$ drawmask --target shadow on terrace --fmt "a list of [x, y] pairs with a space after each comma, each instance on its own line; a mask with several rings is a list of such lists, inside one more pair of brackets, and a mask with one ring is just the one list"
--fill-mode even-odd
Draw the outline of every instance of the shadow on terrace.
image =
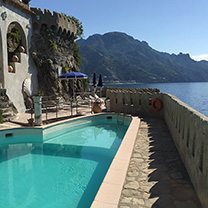
[[163, 120], [154, 118], [142, 118], [132, 155], [128, 169], [119, 204], [119, 208], [127, 207], [136, 208], [201, 208], [201, 206], [182, 161], [170, 135], [167, 126]]
[[167, 127], [163, 120], [148, 119], [143, 120], [148, 123], [148, 128], [149, 146], [150, 158], [149, 169], [156, 169], [151, 173], [149, 175], [149, 181], [154, 181], [158, 182], [150, 189], [150, 198], [154, 197], [158, 197], [158, 200], [154, 203], [152, 207], [159, 208], [159, 207], [178, 208], [197, 208], [201, 207], [195, 192], [191, 183], [187, 172], [181, 160], [178, 152], [170, 135]]

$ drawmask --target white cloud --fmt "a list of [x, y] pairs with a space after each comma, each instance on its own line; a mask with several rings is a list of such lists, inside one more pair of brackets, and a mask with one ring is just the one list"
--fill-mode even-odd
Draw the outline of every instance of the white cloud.
[[201, 54], [203, 55], [195, 56], [189, 56], [196, 61], [199, 61], [204, 60], [208, 61], [208, 54]]

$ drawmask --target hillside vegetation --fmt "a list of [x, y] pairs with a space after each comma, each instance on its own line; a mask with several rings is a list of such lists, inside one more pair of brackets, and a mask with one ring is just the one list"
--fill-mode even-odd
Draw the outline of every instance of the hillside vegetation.
[[177, 55], [160, 52], [153, 49], [149, 46], [147, 42], [136, 40], [132, 37], [124, 33], [116, 32], [112, 32], [101, 35], [97, 34], [90, 36], [87, 40], [81, 39], [77, 41], [82, 62], [80, 68], [84, 72], [90, 76], [95, 72], [103, 75], [105, 81], [122, 81], [129, 82], [133, 81], [142, 82], [187, 82], [208, 81], [208, 61], [202, 61], [198, 62], [191, 59], [189, 54], [183, 54], [181, 53]]

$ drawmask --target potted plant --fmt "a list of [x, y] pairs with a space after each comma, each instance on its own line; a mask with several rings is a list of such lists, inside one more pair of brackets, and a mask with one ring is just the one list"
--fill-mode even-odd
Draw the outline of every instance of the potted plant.
[[25, 52], [25, 48], [23, 46], [19, 46], [17, 50], [19, 52], [24, 53]]
[[13, 68], [11, 65], [8, 65], [8, 72], [12, 73], [14, 69]]
[[19, 57], [17, 55], [13, 55], [12, 60], [14, 62], [19, 62]]
[[94, 113], [100, 113], [102, 110], [102, 106], [103, 102], [100, 98], [96, 98], [94, 102], [93, 101], [92, 110]]

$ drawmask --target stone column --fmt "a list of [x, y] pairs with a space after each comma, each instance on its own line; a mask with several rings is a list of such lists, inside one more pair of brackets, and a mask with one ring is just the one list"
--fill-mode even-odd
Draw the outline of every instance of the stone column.
[[41, 111], [42, 97], [40, 96], [33, 96], [34, 106], [35, 121], [35, 125], [40, 126], [42, 125], [42, 109]]

